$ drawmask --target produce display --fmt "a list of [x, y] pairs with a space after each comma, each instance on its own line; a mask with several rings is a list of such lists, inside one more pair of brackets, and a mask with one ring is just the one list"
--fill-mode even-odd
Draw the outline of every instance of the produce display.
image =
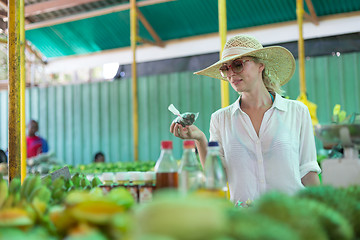
[[[66, 165], [68, 166], [71, 173], [75, 173], [80, 172], [86, 174], [98, 174], [106, 172], [122, 172], [135, 171], [139, 171], [143, 172], [150, 171], [154, 168], [155, 164], [155, 161], [144, 161], [142, 162], [122, 162], [110, 163], [112, 162], [99, 163], [81, 164], [76, 166]], [[59, 169], [63, 167], [63, 165], [55, 165], [57, 166], [53, 166], [51, 172], [52, 172]]]
[[73, 174], [71, 179], [58, 178], [52, 181], [50, 177], [41, 178], [36, 175], [28, 176], [21, 185], [19, 179], [13, 179], [9, 186], [4, 179], [0, 177], [0, 239], [137, 239], [141, 240], [154, 239], [260, 239], [360, 239], [360, 186], [354, 186], [346, 188], [336, 188], [329, 186], [309, 187], [299, 191], [294, 197], [275, 192], [271, 192], [248, 204], [234, 205], [229, 201], [223, 198], [211, 198], [208, 194], [200, 192], [191, 193], [185, 196], [180, 194], [175, 190], [171, 191], [156, 191], [152, 201], [145, 204], [137, 204], [127, 189], [122, 187], [113, 188], [110, 192], [105, 192], [101, 186], [101, 181], [95, 176], [90, 182], [84, 174]]

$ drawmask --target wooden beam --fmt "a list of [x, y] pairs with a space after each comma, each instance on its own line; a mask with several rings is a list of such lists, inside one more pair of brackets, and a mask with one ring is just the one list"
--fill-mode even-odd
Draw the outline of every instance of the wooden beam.
[[3, 10], [0, 10], [0, 18], [2, 18], [6, 17], [7, 19], [7, 11]]
[[8, 27], [8, 26], [7, 22], [4, 22], [3, 19], [0, 19], [0, 29], [1, 29], [5, 32]]
[[51, 0], [49, 1], [39, 2], [34, 4], [30, 4], [26, 6], [25, 7], [25, 17], [27, 17], [44, 13], [48, 12], [57, 11], [57, 10], [69, 8], [88, 3], [100, 1], [98, 0]]
[[[55, 19], [50, 20], [41, 22], [33, 23], [26, 25], [25, 28], [27, 30], [40, 28], [44, 27], [51, 26], [63, 23], [75, 21], [94, 17], [108, 14], [121, 11], [128, 10], [130, 9], [130, 4], [124, 4], [120, 5], [103, 9], [96, 10], [89, 12], [80, 14], [72, 15], [72, 16]], [[151, 5], [168, 2], [175, 1], [177, 0], [146, 0], [139, 2], [138, 1], [137, 6], [140, 7]]]
[[[310, 13], [310, 19], [307, 20], [309, 20], [315, 24], [315, 25], [319, 25], [319, 22], [313, 5], [311, 0], [305, 0]], [[308, 14], [306, 14], [305, 17], [307, 19], [308, 18]]]
[[28, 41], [25, 41], [26, 45], [25, 46], [27, 50], [31, 53], [35, 55], [36, 58], [40, 60], [43, 64], [47, 64], [47, 60], [46, 57], [43, 56], [42, 53], [35, 49], [34, 48]]
[[8, 5], [7, 0], [0, 0], [0, 9], [2, 9], [6, 11], [7, 13], [8, 11]]
[[151, 25], [147, 20], [138, 7], [137, 10], [137, 15], [139, 19], [150, 34], [155, 41], [155, 45], [162, 47], [166, 46], [165, 45], [163, 41], [160, 38]]

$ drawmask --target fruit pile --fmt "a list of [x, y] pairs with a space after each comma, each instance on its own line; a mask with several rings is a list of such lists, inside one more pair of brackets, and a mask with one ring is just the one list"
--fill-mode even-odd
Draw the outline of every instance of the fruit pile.
[[70, 239], [86, 236], [93, 239], [120, 239], [119, 236], [125, 236], [129, 230], [128, 226], [131, 221], [127, 221], [128, 216], [128, 210], [134, 203], [132, 196], [126, 189], [122, 188], [115, 189], [106, 195], [100, 187], [101, 181], [95, 176], [91, 182], [82, 174], [77, 173], [72, 178], [67, 180], [61, 177], [52, 181], [50, 176], [41, 179], [39, 175], [28, 176], [24, 181], [22, 185], [20, 179], [16, 178], [11, 181], [9, 186], [1, 175], [0, 182], [0, 239], [61, 239], [66, 237]]
[[159, 198], [147, 205], [142, 205], [135, 209], [136, 239], [250, 239], [254, 240], [271, 239], [299, 239], [303, 240], [310, 239], [339, 239], [348, 240], [360, 238], [360, 186], [345, 188], [335, 188], [328, 186], [321, 186], [307, 188], [299, 192], [294, 196], [290, 196], [276, 192], [272, 192], [264, 195], [260, 199], [253, 201], [249, 207], [235, 207], [225, 200], [213, 199], [199, 195], [182, 198], [176, 195]]
[[152, 202], [137, 205], [128, 190], [120, 187], [114, 188], [106, 194], [99, 186], [100, 181], [96, 176], [90, 181], [82, 174], [77, 173], [70, 179], [58, 178], [53, 181], [48, 177], [42, 179], [36, 175], [27, 177], [21, 186], [19, 179], [15, 179], [8, 185], [6, 181], [0, 178], [0, 239], [117, 239], [200, 239], [230, 239], [301, 239], [342, 239], [346, 240], [360, 239], [360, 186], [354, 186], [346, 188], [336, 188], [328, 186], [311, 187], [301, 190], [294, 197], [276, 192], [271, 192], [248, 204], [235, 206], [227, 200], [222, 198], [212, 198], [206, 194], [199, 192], [184, 196], [175, 191], [156, 191]]

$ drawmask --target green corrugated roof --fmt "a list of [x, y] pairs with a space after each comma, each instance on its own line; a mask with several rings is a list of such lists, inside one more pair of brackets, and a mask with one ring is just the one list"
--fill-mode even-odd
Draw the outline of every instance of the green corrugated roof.
[[[109, 14], [71, 22], [26, 31], [26, 38], [34, 44], [41, 53], [48, 58], [85, 54], [130, 46], [130, 21], [129, 10]], [[140, 9], [143, 14], [163, 41], [183, 38], [210, 33], [214, 33], [218, 31], [218, 0], [178, 0], [142, 7]], [[251, 1], [247, 0], [227, 0], [227, 20], [228, 30], [232, 30], [237, 29], [296, 20], [296, 0], [255, 0]], [[335, 14], [360, 11], [360, 0], [312, 0], [316, 13], [318, 17]], [[151, 36], [139, 21], [139, 35], [144, 38], [152, 40]]]

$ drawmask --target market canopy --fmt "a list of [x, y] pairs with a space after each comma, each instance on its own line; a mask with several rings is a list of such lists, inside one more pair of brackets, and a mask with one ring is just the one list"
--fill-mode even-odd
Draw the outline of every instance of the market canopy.
[[[40, 0], [25, 0], [26, 38], [47, 58], [53, 58], [76, 55], [89, 54], [106, 50], [117, 49], [130, 46], [130, 20], [129, 11], [130, 5], [128, 0], [50, 0], [46, 1]], [[218, 0], [138, 0], [137, 4], [139, 16], [139, 35], [143, 43], [151, 42], [159, 46], [163, 46], [170, 40], [188, 38], [218, 32]], [[227, 30], [241, 29], [291, 21], [296, 21], [296, 1], [282, 0], [263, 1], [227, 0]], [[336, 14], [340, 16], [359, 15], [360, 7], [360, 0], [306, 0], [304, 7], [306, 12], [305, 19], [316, 24], [323, 19]], [[7, 0], [0, 0], [0, 14], [4, 20], [7, 15]], [[0, 27], [6, 29], [6, 22], [1, 22]]]

